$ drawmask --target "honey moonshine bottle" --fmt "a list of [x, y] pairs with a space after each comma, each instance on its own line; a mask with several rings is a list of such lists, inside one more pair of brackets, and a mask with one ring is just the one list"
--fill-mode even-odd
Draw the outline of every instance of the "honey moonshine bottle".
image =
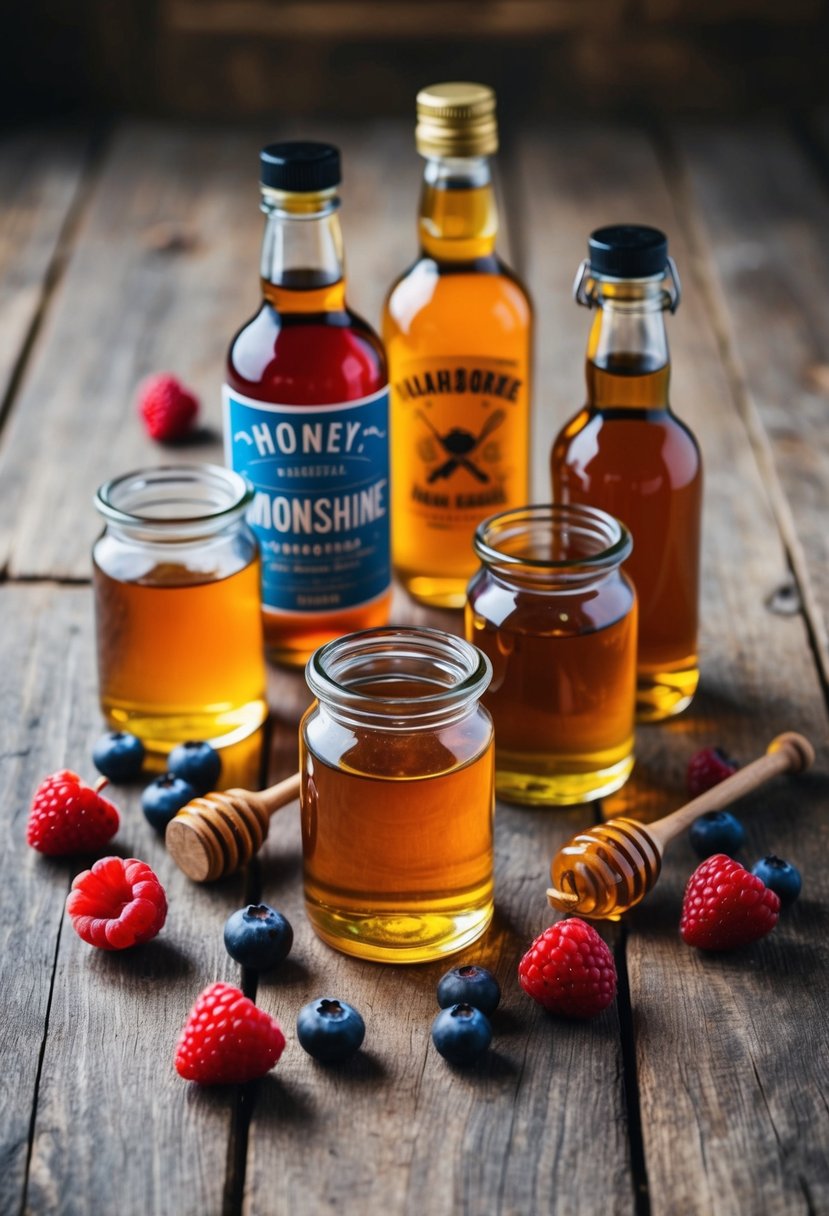
[[225, 453], [228, 465], [248, 478], [256, 491], [247, 518], [259, 540], [262, 558], [262, 595], [266, 650], [272, 660], [301, 665], [319, 645], [344, 633], [386, 623], [390, 600], [388, 468], [388, 387], [383, 347], [374, 331], [347, 307], [337, 191], [341, 179], [339, 151], [329, 144], [292, 142], [267, 146], [260, 157], [262, 206], [266, 219], [261, 264], [262, 305], [233, 339], [228, 355], [224, 396]]
[[532, 309], [526, 290], [495, 254], [497, 215], [488, 157], [498, 149], [494, 93], [487, 86], [451, 82], [425, 89], [418, 93], [416, 143], [426, 163], [419, 215], [420, 256], [392, 287], [385, 307], [383, 333], [389, 360], [392, 437], [392, 554], [396, 573], [409, 593], [423, 602], [446, 607], [463, 606], [467, 581], [477, 566], [471, 545], [475, 528], [483, 517], [527, 501]]
[[554, 501], [591, 504], [621, 519], [633, 535], [633, 552], [624, 567], [636, 586], [639, 602], [637, 681], [637, 713], [640, 720], [657, 720], [676, 714], [689, 704], [698, 684], [697, 630], [702, 484], [700, 448], [689, 428], [672, 413], [668, 399], [670, 367], [664, 311], [674, 311], [679, 299], [679, 283], [664, 233], [650, 227], [619, 225], [595, 230], [588, 241], [589, 258], [582, 264], [575, 286], [576, 301], [596, 310], [589, 338], [586, 364], [587, 404], [564, 426], [553, 446], [551, 463]]

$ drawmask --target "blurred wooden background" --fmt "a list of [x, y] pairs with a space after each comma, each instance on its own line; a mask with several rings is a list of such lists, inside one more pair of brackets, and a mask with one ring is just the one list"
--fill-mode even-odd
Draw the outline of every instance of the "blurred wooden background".
[[410, 114], [416, 88], [435, 79], [472, 77], [493, 83], [511, 117], [577, 113], [631, 115], [652, 112], [696, 113], [810, 107], [826, 98], [829, 75], [829, 5], [820, 0], [620, 0], [32, 0], [7, 6], [0, 57], [0, 100], [5, 118], [69, 109], [125, 111], [150, 115], [220, 119], [323, 114], [347, 116]]

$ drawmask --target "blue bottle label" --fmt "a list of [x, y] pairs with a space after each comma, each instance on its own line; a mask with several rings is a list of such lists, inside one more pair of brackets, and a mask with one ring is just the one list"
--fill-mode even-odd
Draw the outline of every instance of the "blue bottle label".
[[383, 594], [390, 584], [389, 515], [388, 388], [356, 401], [322, 407], [293, 406], [261, 402], [242, 395], [225, 385], [223, 391], [225, 463], [248, 478], [256, 492], [247, 516], [261, 547], [263, 576], [263, 606], [274, 611], [324, 613], [358, 606]]

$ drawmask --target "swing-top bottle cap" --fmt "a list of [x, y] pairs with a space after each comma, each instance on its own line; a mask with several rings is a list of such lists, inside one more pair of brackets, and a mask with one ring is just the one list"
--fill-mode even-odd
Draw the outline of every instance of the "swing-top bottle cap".
[[668, 265], [668, 241], [666, 235], [658, 229], [642, 225], [620, 224], [599, 228], [592, 232], [588, 241], [589, 269], [592, 274], [619, 279], [635, 279], [652, 277], [664, 273]]
[[330, 144], [311, 141], [287, 141], [266, 146], [260, 152], [260, 181], [263, 186], [291, 193], [316, 193], [338, 186], [341, 181], [340, 153], [336, 147]]
[[425, 156], [463, 157], [495, 154], [498, 148], [498, 136], [495, 93], [489, 86], [466, 82], [449, 82], [424, 88], [417, 94], [417, 123], [415, 136], [418, 152]]

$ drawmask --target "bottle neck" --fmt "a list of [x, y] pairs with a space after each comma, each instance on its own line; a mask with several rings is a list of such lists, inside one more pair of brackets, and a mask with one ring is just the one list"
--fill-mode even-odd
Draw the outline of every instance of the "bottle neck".
[[486, 156], [457, 158], [429, 157], [425, 165], [419, 215], [419, 237], [423, 253], [439, 262], [468, 262], [494, 254], [498, 219], [489, 161]]
[[334, 190], [314, 194], [290, 194], [270, 189], [262, 189], [262, 209], [266, 217], [260, 268], [263, 297], [279, 312], [318, 312], [341, 311], [345, 305], [345, 278], [343, 245], [338, 213], [339, 201]]
[[588, 342], [586, 368], [588, 403], [596, 407], [667, 409], [670, 365], [664, 309], [669, 306], [663, 278], [628, 282], [596, 280], [591, 298], [595, 311]]

